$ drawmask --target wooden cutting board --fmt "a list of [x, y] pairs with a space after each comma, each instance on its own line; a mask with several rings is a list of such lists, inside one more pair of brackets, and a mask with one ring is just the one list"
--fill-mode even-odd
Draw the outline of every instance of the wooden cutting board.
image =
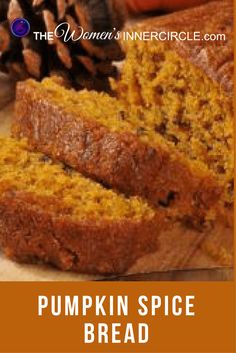
[[[160, 257], [160, 252], [148, 256], [140, 260], [129, 272], [128, 276], [117, 278], [114, 280], [202, 280], [227, 280], [232, 279], [233, 275], [232, 269], [230, 269], [230, 260], [225, 266], [220, 263], [214, 257], [210, 256], [200, 241], [196, 241], [194, 237], [191, 240], [191, 231], [183, 237], [182, 230], [179, 229], [174, 231], [170, 231], [162, 235], [161, 241], [164, 248]], [[49, 280], [56, 281], [75, 281], [94, 280], [99, 279], [98, 277], [62, 272], [58, 271], [46, 266], [19, 265], [5, 258], [3, 254], [0, 254], [0, 280], [7, 281], [45, 281]], [[14, 83], [10, 82], [6, 77], [0, 75], [0, 135], [10, 136], [10, 127], [13, 114], [14, 104]], [[219, 235], [215, 234], [219, 247], [221, 247], [221, 241], [229, 247], [232, 247], [232, 234], [221, 234], [219, 229]], [[182, 260], [178, 262], [175, 253], [183, 251], [183, 244], [188, 238], [190, 252], [182, 256]], [[161, 272], [154, 272], [157, 267]], [[173, 268], [173, 271], [169, 271], [168, 268]]]

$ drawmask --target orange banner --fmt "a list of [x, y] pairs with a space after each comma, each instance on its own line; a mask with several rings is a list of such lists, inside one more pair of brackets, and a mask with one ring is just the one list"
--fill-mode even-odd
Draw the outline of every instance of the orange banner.
[[171, 282], [131, 282], [113, 283], [109, 282], [61, 283], [1, 283], [1, 299], [0, 303], [1, 323], [0, 352], [97, 352], [189, 352], [235, 352], [235, 328], [234, 307], [235, 291], [234, 282]]

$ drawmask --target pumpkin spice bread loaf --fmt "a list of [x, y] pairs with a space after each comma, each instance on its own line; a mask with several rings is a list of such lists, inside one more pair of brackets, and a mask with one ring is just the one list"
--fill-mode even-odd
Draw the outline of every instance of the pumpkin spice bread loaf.
[[[120, 81], [114, 85], [120, 101], [101, 94], [83, 92], [77, 96], [71, 91], [62, 90], [50, 81], [44, 81], [41, 87], [32, 81], [18, 88], [15, 124], [13, 132], [16, 136], [26, 136], [35, 147], [66, 162], [81, 171], [128, 194], [139, 195], [157, 205], [178, 206], [178, 213], [201, 214], [217, 201], [224, 207], [232, 212], [234, 155], [233, 154], [233, 105], [232, 101], [233, 87], [233, 4], [231, 0], [224, 0], [211, 3], [175, 14], [146, 20], [135, 28], [135, 32], [150, 31], [178, 32], [183, 31], [191, 33], [201, 30], [201, 34], [220, 33], [225, 35], [225, 40], [205, 41], [157, 41], [131, 40], [124, 42], [127, 55]], [[214, 15], [222, 12], [222, 16]]]
[[57, 163], [53, 163], [51, 159], [43, 154], [28, 152], [26, 142], [7, 138], [0, 138], [0, 247], [9, 257], [21, 262], [41, 262], [50, 263], [61, 269], [97, 274], [104, 274], [123, 273], [141, 257], [157, 250], [158, 233], [164, 226], [164, 220], [160, 211], [158, 215], [145, 202], [135, 197], [126, 199], [122, 194], [117, 194], [86, 178], [64, 165]]
[[73, 167], [83, 174], [114, 188], [119, 190], [127, 195], [135, 195], [143, 197], [157, 207], [170, 209], [175, 217], [193, 222], [202, 222], [204, 217], [211, 219], [214, 215], [213, 208], [219, 199], [222, 190], [222, 186], [215, 177], [214, 173], [201, 160], [191, 161], [187, 154], [179, 153], [173, 145], [167, 143], [161, 134], [154, 131], [153, 126], [152, 115], [149, 111], [145, 112], [136, 109], [126, 110], [123, 104], [116, 99], [102, 93], [82, 91], [78, 93], [72, 90], [67, 90], [51, 79], [46, 79], [41, 83], [31, 80], [18, 84], [16, 106], [12, 132], [15, 137], [26, 137], [31, 148], [38, 150]]
[[[207, 165], [224, 185], [224, 199], [226, 207], [232, 207], [233, 199], [233, 171], [234, 167], [233, 140], [233, 73], [234, 61], [233, 38], [233, 0], [222, 0], [209, 3], [199, 7], [166, 16], [148, 19], [135, 26], [131, 31], [139, 33], [146, 32], [160, 33], [187, 32], [192, 39], [194, 32], [200, 32], [200, 40], [192, 41], [169, 40], [161, 41], [128, 40], [123, 42], [127, 55], [122, 71], [120, 80], [113, 85], [120, 100], [128, 106], [133, 105], [141, 106], [150, 110], [155, 128], [164, 138], [178, 150], [188, 155], [191, 160], [198, 160]], [[215, 36], [215, 40], [203, 39], [206, 34]]]
[[[160, 33], [187, 32], [192, 38], [194, 32], [200, 32], [200, 40], [194, 41], [178, 41], [174, 40], [156, 41], [129, 40], [123, 42], [127, 56], [123, 66], [120, 80], [113, 85], [118, 97], [126, 106], [135, 105], [142, 109], [148, 109], [157, 129], [169, 144], [174, 145], [179, 152], [189, 155], [190, 160], [203, 162], [214, 174], [219, 183], [223, 186], [223, 193], [221, 199], [224, 211], [224, 216], [215, 227], [215, 231], [207, 235], [200, 248], [219, 264], [233, 265], [233, 210], [234, 188], [234, 134], [233, 83], [234, 61], [233, 30], [233, 0], [219, 0], [196, 8], [165, 16], [145, 20], [129, 30], [137, 33], [146, 32]], [[213, 34], [214, 40], [203, 40], [205, 35]], [[225, 258], [225, 253], [229, 261], [223, 262], [219, 258]], [[229, 225], [224, 229], [224, 221]], [[219, 248], [218, 243], [224, 244]]]
[[[232, 83], [233, 55], [232, 32], [232, 2], [224, 0], [180, 13], [147, 20], [135, 28], [136, 31], [201, 31], [201, 33], [226, 33], [225, 41], [207, 42], [185, 42], [131, 41], [124, 43], [127, 53], [127, 57], [120, 80], [113, 85], [118, 98], [111, 97], [103, 93], [83, 91], [77, 92], [63, 88], [60, 82], [46, 78], [41, 84], [31, 80], [18, 84], [15, 114], [12, 130], [13, 136], [18, 138], [27, 137], [29, 149], [44, 153], [54, 160], [58, 160], [102, 184], [122, 192], [128, 197], [135, 195], [143, 197], [172, 223], [173, 229], [159, 232], [162, 226], [158, 227], [160, 247], [156, 253], [140, 256], [131, 271], [169, 270], [171, 268], [183, 268], [203, 239], [202, 248], [220, 265], [233, 265], [232, 249], [233, 171], [234, 162], [233, 149], [233, 128]], [[216, 11], [223, 15], [215, 16]], [[127, 270], [128, 265], [120, 271]]]

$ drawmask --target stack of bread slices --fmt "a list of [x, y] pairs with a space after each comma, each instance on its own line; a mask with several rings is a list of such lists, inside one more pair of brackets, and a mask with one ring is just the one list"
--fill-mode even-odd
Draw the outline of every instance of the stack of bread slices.
[[60, 80], [46, 78], [41, 82], [30, 80], [18, 84], [14, 119], [12, 127], [12, 138], [0, 140], [0, 245], [6, 254], [17, 261], [50, 263], [62, 269], [97, 274], [111, 274], [184, 268], [198, 247], [202, 244], [219, 265], [232, 265], [232, 242], [233, 186], [233, 86], [232, 82], [233, 62], [233, 1], [222, 0], [180, 13], [145, 21], [134, 30], [141, 31], [185, 31], [193, 32], [201, 29], [203, 33], [225, 31], [224, 41], [184, 41], [149, 42], [137, 41], [125, 43], [127, 57], [120, 80], [113, 84], [116, 97], [93, 91], [76, 91], [65, 88]]

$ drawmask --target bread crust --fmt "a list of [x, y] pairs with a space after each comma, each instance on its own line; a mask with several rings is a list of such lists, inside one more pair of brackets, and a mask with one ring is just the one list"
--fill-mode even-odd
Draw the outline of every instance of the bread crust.
[[68, 113], [61, 107], [51, 102], [46, 93], [33, 88], [30, 81], [18, 84], [16, 105], [12, 131], [13, 137], [27, 137], [30, 148], [44, 153], [67, 164], [85, 175], [114, 188], [128, 195], [137, 195], [146, 199], [154, 206], [169, 207], [178, 218], [191, 216], [194, 220], [203, 217], [208, 209], [215, 205], [219, 199], [222, 189], [211, 174], [197, 174], [190, 166], [177, 152], [173, 154], [160, 145], [154, 148], [142, 142], [134, 134], [127, 132], [112, 132], [95, 121], [86, 119], [75, 113]]
[[134, 28], [138, 31], [163, 32], [188, 32], [192, 33], [201, 31], [201, 35], [208, 34], [226, 34], [226, 41], [208, 41], [204, 40], [192, 41], [166, 41], [167, 45], [181, 56], [192, 63], [207, 75], [212, 80], [218, 84], [229, 96], [233, 96], [234, 53], [233, 40], [233, 0], [223, 0], [210, 2], [204, 5], [168, 15], [156, 18], [150, 18], [143, 21]]
[[0, 197], [0, 246], [7, 256], [17, 261], [22, 262], [36, 263], [40, 262], [52, 264], [62, 270], [69, 270], [82, 273], [103, 275], [124, 273], [141, 257], [154, 252], [158, 250], [158, 232], [165, 227], [163, 218], [159, 215], [150, 220], [144, 219], [140, 221], [125, 220], [117, 221], [100, 221], [94, 220], [76, 221], [55, 209], [54, 213], [46, 209], [47, 199], [24, 192], [9, 191]]

